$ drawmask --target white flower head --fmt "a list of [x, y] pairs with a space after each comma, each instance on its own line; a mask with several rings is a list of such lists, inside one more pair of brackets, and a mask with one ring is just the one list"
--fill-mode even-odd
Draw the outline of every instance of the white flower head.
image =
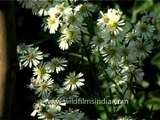
[[146, 58], [149, 54], [149, 52], [150, 54], [153, 47], [153, 43], [152, 42], [148, 40], [144, 41], [142, 40], [144, 39], [140, 38], [132, 45], [129, 46], [132, 47], [138, 58], [142, 58], [142, 59]]
[[30, 66], [29, 67], [30, 69], [33, 65], [36, 66], [37, 66], [43, 58], [44, 56], [43, 57], [43, 52], [40, 51], [38, 47], [34, 48], [32, 47], [28, 47], [27, 49], [27, 53], [26, 53], [23, 55], [19, 56], [20, 61], [24, 67]]
[[109, 84], [112, 85], [109, 87], [114, 87], [122, 85], [126, 83], [127, 81], [128, 80], [124, 78], [126, 77], [124, 77], [117, 75], [113, 77], [113, 81]]
[[64, 99], [77, 98], [79, 96], [79, 92], [75, 90], [67, 90], [63, 88], [61, 88], [57, 91], [58, 95], [57, 97], [59, 97], [57, 98], [64, 100], [62, 99], [66, 100]]
[[54, 7], [52, 7], [48, 10], [48, 14], [51, 18], [60, 19], [63, 14], [65, 7], [64, 8], [64, 3], [60, 4], [59, 4]]
[[79, 27], [83, 26], [83, 17], [79, 15], [75, 12], [71, 11], [66, 11], [64, 12], [63, 21], [65, 24], [70, 26], [70, 25]]
[[119, 49], [121, 49], [116, 47], [117, 46], [107, 46], [109, 47], [105, 47], [101, 52], [102, 56], [104, 57], [104, 61], [107, 63], [108, 61], [110, 63], [115, 62], [119, 62], [121, 58], [122, 54]]
[[62, 40], [60, 41], [59, 42], [59, 48], [63, 50], [65, 50], [69, 49], [69, 45], [73, 44], [71, 43], [69, 44], [66, 40]]
[[125, 40], [125, 43], [133, 44], [138, 38], [139, 37], [135, 31], [135, 30], [130, 31], [132, 32], [127, 33]]
[[32, 45], [27, 45], [24, 43], [19, 43], [21, 44], [17, 45], [17, 52], [18, 54], [22, 54], [23, 55], [27, 53], [29, 47], [34, 46], [31, 44]]
[[50, 71], [48, 71], [48, 67], [46, 62], [41, 62], [39, 65], [33, 68], [33, 75], [37, 77], [37, 79], [42, 79], [46, 80], [50, 78], [51, 75], [50, 74], [49, 75]]
[[47, 19], [47, 26], [46, 24], [45, 29], [48, 28], [49, 29], [49, 33], [52, 34], [54, 34], [57, 30], [60, 24], [60, 20], [55, 18], [49, 17]]
[[69, 73], [69, 74], [66, 78], [64, 83], [63, 84], [63, 85], [66, 90], [71, 90], [69, 89], [74, 90], [76, 90], [78, 86], [79, 87], [80, 87], [84, 85], [84, 83], [82, 83], [86, 80], [82, 78], [80, 78], [84, 75], [81, 73], [80, 72], [77, 76], [75, 72], [71, 72], [73, 73]]
[[51, 99], [48, 104], [49, 104], [49, 111], [55, 111], [55, 110], [59, 112], [60, 112], [62, 107], [60, 106], [66, 106], [66, 103], [64, 101], [57, 99]]
[[95, 6], [93, 4], [89, 3], [83, 3], [85, 4], [80, 4], [76, 6], [74, 10], [75, 10], [76, 13], [84, 17], [92, 16], [91, 13], [92, 12], [96, 11], [95, 10]]
[[93, 54], [94, 53], [98, 51], [100, 51], [106, 46], [106, 42], [102, 37], [102, 33], [101, 32], [97, 32], [96, 36], [93, 36], [92, 41], [90, 42]]
[[32, 89], [31, 90], [36, 88], [38, 84], [38, 80], [34, 77], [33, 76], [30, 80], [30, 85], [29, 83], [28, 88]]
[[122, 12], [118, 9], [119, 10], [112, 9], [108, 9], [108, 12], [106, 13], [102, 13], [104, 12], [100, 11], [101, 16], [102, 16], [101, 18], [97, 20], [99, 22], [97, 23], [101, 28], [102, 30], [106, 29], [110, 29], [108, 30], [112, 32], [116, 35], [119, 34], [120, 31], [123, 31], [122, 26], [126, 25], [125, 24], [123, 19], [122, 18]]
[[70, 108], [69, 109], [69, 110], [64, 111], [66, 112], [62, 112], [62, 116], [63, 120], [82, 120], [85, 114], [82, 112], [78, 110], [80, 109], [76, 109], [74, 110]]
[[35, 94], [38, 94], [39, 97], [44, 97], [44, 98], [48, 97], [50, 93], [51, 93], [54, 86], [53, 83], [54, 80], [50, 78], [50, 79], [45, 80], [41, 79], [39, 79], [35, 88]]
[[66, 66], [68, 65], [65, 63], [69, 63], [68, 62], [66, 59], [62, 58], [55, 58], [51, 59], [51, 62], [48, 62], [47, 66], [48, 64], [48, 70], [52, 72], [56, 71], [56, 73], [59, 73], [60, 71], [64, 71]]
[[147, 40], [147, 39], [151, 38], [155, 29], [156, 28], [152, 25], [146, 23], [138, 22], [135, 27], [135, 31], [137, 34], [138, 35], [139, 35], [143, 38]]
[[138, 80], [143, 80], [144, 73], [142, 69], [143, 68], [137, 68], [136, 66], [132, 65], [131, 65], [127, 68], [129, 69], [123, 72], [122, 73], [123, 76], [125, 77], [126, 81], [138, 81], [136, 80], [140, 81]]
[[68, 28], [64, 28], [62, 32], [62, 34], [58, 42], [59, 42], [59, 47], [63, 50], [64, 50], [68, 49], [71, 44], [72, 46], [72, 43], [75, 43], [80, 41], [81, 39], [81, 35], [80, 30], [75, 27], [71, 26]]
[[34, 116], [38, 113], [42, 112], [42, 111], [45, 107], [46, 106], [45, 101], [41, 100], [37, 101], [36, 104], [35, 102], [33, 106], [34, 110], [31, 114], [31, 116]]

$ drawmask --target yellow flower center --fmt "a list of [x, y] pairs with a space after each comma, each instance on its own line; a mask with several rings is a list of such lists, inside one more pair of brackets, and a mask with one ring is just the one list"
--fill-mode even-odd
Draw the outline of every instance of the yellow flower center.
[[82, 12], [86, 12], [87, 10], [87, 6], [86, 5], [82, 5], [80, 8], [81, 13]]
[[110, 27], [115, 27], [116, 26], [116, 22], [113, 20], [109, 20], [108, 24], [109, 24]]
[[50, 27], [55, 23], [55, 19], [51, 18], [48, 18], [47, 21], [48, 26]]
[[115, 83], [120, 83], [118, 82], [122, 79], [118, 76], [115, 76], [113, 79]]
[[46, 83], [42, 83], [40, 86], [40, 90], [42, 91], [46, 89], [47, 86]]
[[37, 71], [37, 74], [41, 76], [44, 72], [45, 71], [41, 68], [40, 67]]
[[63, 94], [65, 97], [69, 97], [71, 95], [70, 91], [64, 90], [64, 94]]
[[147, 32], [147, 26], [144, 24], [140, 26], [140, 31], [143, 32]]
[[69, 39], [73, 37], [73, 31], [67, 31], [66, 36], [68, 37], [66, 38], [70, 38]]
[[56, 61], [53, 61], [53, 63], [55, 67], [59, 67], [60, 66], [60, 62], [58, 60], [54, 60]]
[[74, 15], [70, 15], [68, 19], [69, 24], [70, 23], [74, 23], [72, 22], [76, 21], [76, 17]]
[[34, 58], [34, 55], [31, 53], [30, 52], [27, 56], [28, 60], [30, 60]]
[[74, 84], [78, 81], [77, 80], [75, 77], [71, 77], [70, 79], [70, 83], [73, 84]]
[[38, 103], [37, 102], [34, 106], [35, 109], [39, 111], [43, 110], [42, 109], [42, 106]]

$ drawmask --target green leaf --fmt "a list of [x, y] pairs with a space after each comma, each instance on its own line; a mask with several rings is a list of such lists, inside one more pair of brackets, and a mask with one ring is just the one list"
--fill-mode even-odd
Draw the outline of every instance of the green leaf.
[[156, 55], [152, 58], [151, 63], [153, 65], [158, 66], [156, 67], [160, 68], [160, 53]]
[[154, 4], [153, 0], [149, 0], [141, 1], [137, 0], [134, 5], [132, 9], [132, 17], [131, 22], [133, 22], [134, 23], [137, 19], [137, 14], [141, 12], [143, 12], [148, 9], [152, 7], [151, 6]]
[[153, 110], [159, 110], [160, 108], [160, 99], [158, 98], [153, 98], [145, 102], [145, 106], [149, 109], [151, 109], [153, 106]]
[[141, 84], [143, 87], [144, 88], [145, 88], [149, 87], [150, 83], [144, 80], [143, 81], [142, 79]]

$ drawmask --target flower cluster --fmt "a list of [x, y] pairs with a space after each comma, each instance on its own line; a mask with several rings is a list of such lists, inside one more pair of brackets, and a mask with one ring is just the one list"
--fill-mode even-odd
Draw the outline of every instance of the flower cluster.
[[[110, 98], [121, 96], [121, 99], [130, 99], [133, 91], [132, 88], [132, 83], [143, 80], [144, 73], [142, 68], [143, 64], [143, 60], [147, 58], [153, 49], [154, 44], [153, 40], [160, 41], [160, 27], [155, 25], [159, 19], [152, 13], [146, 14], [136, 23], [133, 25], [120, 9], [109, 8], [107, 12], [99, 11], [99, 18], [94, 21], [89, 19], [96, 10], [96, 5], [88, 2], [84, 2], [76, 0], [54, 0], [51, 2], [41, 2], [38, 0], [33, 0], [29, 1], [24, 1], [22, 6], [33, 10], [35, 14], [40, 16], [45, 20], [43, 25], [45, 32], [47, 29], [50, 34], [59, 36], [57, 40], [60, 49], [64, 51], [69, 49], [71, 45], [77, 43], [78, 49], [77, 53], [72, 53], [80, 59], [79, 66], [83, 63], [89, 65], [91, 69], [94, 80], [98, 80], [102, 76], [106, 76], [102, 79], [107, 83], [106, 91], [101, 91], [98, 93], [102, 94], [101, 92], [107, 93], [105, 97], [109, 94], [112, 94]], [[64, 99], [70, 99], [79, 97], [79, 87], [85, 94], [85, 91], [81, 88], [85, 83], [83, 73], [74, 71], [68, 73], [66, 69], [67, 65], [70, 61], [60, 57], [54, 57], [48, 61], [49, 54], [44, 54], [39, 48], [32, 45], [26, 45], [24, 43], [17, 45], [17, 50], [20, 68], [21, 70], [26, 67], [33, 69], [33, 75], [30, 80], [29, 88], [34, 91], [40, 100], [36, 102], [33, 107], [34, 109], [30, 116], [38, 116], [39, 119], [66, 120], [83, 120], [85, 114], [78, 109], [73, 109], [65, 103]], [[66, 105], [69, 109], [62, 108]], [[129, 118], [127, 117], [121, 118], [121, 115], [119, 119]], [[99, 73], [94, 73], [97, 69]], [[90, 58], [94, 57], [95, 61]], [[37, 10], [35, 6], [39, 6]], [[59, 74], [63, 71], [63, 75]], [[18, 0], [21, 4], [23, 2]], [[97, 85], [99, 82], [95, 81]], [[71, 55], [68, 52], [67, 55]], [[96, 70], [93, 70], [94, 66]], [[112, 106], [113, 109], [116, 106]]]
[[143, 22], [142, 20], [137, 23], [128, 31], [124, 30], [132, 23], [125, 24], [128, 22], [123, 19], [124, 17], [123, 13], [118, 9], [119, 10], [113, 9], [108, 9], [108, 13], [102, 13], [104, 12], [100, 11], [102, 17], [101, 18], [97, 20], [97, 28], [95, 32], [98, 33], [92, 39], [91, 43], [92, 53], [95, 54], [99, 53], [103, 58], [104, 62], [108, 64], [108, 66], [105, 70], [106, 72], [112, 80], [111, 82], [111, 86], [115, 86], [114, 87], [122, 85], [122, 89], [128, 84], [132, 81], [142, 80], [144, 75], [143, 71], [141, 67], [143, 65], [142, 62], [151, 52], [151, 51], [153, 47], [153, 43], [152, 38], [154, 37], [155, 27], [153, 22], [148, 21], [148, 19], [144, 19], [144, 15], [143, 18]]
[[94, 12], [94, 8], [93, 4], [88, 3], [86, 4], [81, 4], [73, 8], [69, 6], [70, 7], [66, 7], [65, 8], [64, 3], [60, 3], [62, 4], [58, 4], [50, 8], [47, 12], [49, 17], [47, 17], [45, 25], [45, 29], [49, 28], [49, 33], [54, 34], [55, 34], [57, 30], [61, 28], [60, 32], [62, 33], [62, 34], [58, 40], [60, 49], [65, 50], [67, 50], [72, 44], [73, 43], [78, 43], [81, 39], [81, 32], [87, 32], [87, 29], [85, 28], [86, 24], [82, 22], [85, 17], [91, 16], [91, 12]]
[[[22, 68], [28, 67], [33, 69], [33, 77], [31, 77], [30, 82], [31, 83], [27, 86], [32, 90], [34, 90], [35, 94], [41, 99], [35, 103], [34, 106], [34, 110], [31, 114], [31, 116], [35, 116], [37, 114], [39, 119], [58, 119], [62, 118], [66, 119], [73, 118], [73, 119], [78, 116], [79, 120], [83, 118], [84, 114], [83, 112], [79, 112], [78, 108], [75, 110], [69, 109], [69, 111], [64, 111], [66, 112], [61, 111], [61, 106], [66, 106], [65, 99], [71, 99], [77, 97], [79, 97], [79, 93], [76, 89], [84, 85], [84, 79], [82, 78], [83, 74], [81, 73], [80, 73], [76, 75], [76, 71], [69, 73], [66, 77], [62, 87], [61, 88], [58, 82], [60, 82], [55, 80], [52, 77], [54, 73], [58, 74], [62, 71], [64, 71], [67, 66], [68, 61], [64, 58], [59, 58], [55, 57], [50, 60], [51, 61], [46, 61], [45, 58], [49, 56], [48, 54], [44, 54], [43, 52], [39, 50], [39, 47], [35, 47], [32, 45], [27, 45], [23, 43], [17, 46], [18, 59], [19, 59], [20, 68], [22, 71]], [[53, 94], [54, 93], [57, 93], [54, 97]]]

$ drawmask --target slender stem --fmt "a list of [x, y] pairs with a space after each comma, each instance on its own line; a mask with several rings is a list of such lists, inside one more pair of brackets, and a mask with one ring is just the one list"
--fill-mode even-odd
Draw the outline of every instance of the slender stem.
[[[105, 70], [105, 74], [108, 80], [114, 83], [116, 87], [115, 88], [116, 90], [119, 94], [122, 100], [123, 98], [123, 96], [116, 82], [110, 78], [108, 74], [105, 69], [106, 69], [104, 65], [102, 65], [102, 68], [104, 72]], [[100, 62], [104, 64], [105, 64], [103, 61], [102, 57], [100, 56]], [[100, 54], [100, 50], [99, 53]], [[107, 82], [108, 82], [108, 81], [107, 80]]]
[[[90, 57], [88, 53], [86, 44], [85, 43], [84, 39], [82, 39], [82, 43], [84, 46], [84, 50], [86, 54], [86, 56], [88, 60], [89, 65], [91, 70], [92, 75], [95, 81], [98, 88], [99, 94], [100, 99], [103, 99], [103, 95], [100, 85], [99, 81], [95, 75], [95, 73], [93, 65], [90, 59]], [[110, 118], [109, 113], [107, 110], [105, 105], [104, 104], [102, 105], [106, 113], [107, 118]]]
[[34, 45], [38, 45], [48, 40], [53, 39], [53, 36], [50, 36], [50, 37], [40, 40], [32, 44]]

